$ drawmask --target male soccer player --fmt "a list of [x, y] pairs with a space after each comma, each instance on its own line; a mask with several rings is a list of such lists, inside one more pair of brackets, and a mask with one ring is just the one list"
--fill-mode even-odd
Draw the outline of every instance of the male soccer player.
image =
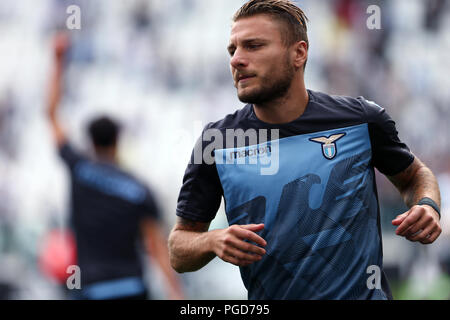
[[68, 46], [68, 39], [65, 34], [58, 34], [55, 43], [55, 69], [51, 80], [48, 113], [59, 154], [70, 170], [71, 184], [71, 226], [75, 233], [78, 263], [81, 273], [81, 284], [80, 299], [104, 300], [123, 299], [129, 300], [151, 298], [143, 278], [142, 262], [139, 255], [138, 246], [140, 239], [142, 245], [147, 246], [149, 253], [159, 265], [167, 281], [168, 295], [170, 299], [182, 299], [182, 291], [175, 273], [170, 266], [166, 241], [160, 221], [160, 214], [151, 192], [148, 187], [120, 168], [117, 163], [117, 150], [119, 134], [119, 125], [113, 120], [107, 117], [103, 117], [93, 120], [88, 127], [95, 151], [94, 160], [80, 154], [71, 146], [57, 117], [57, 111], [61, 94], [61, 85], [64, 66], [64, 59]]
[[[239, 99], [247, 105], [242, 109], [206, 127], [186, 171], [179, 197], [177, 211], [178, 219], [169, 238], [171, 264], [179, 273], [199, 270], [216, 256], [239, 267], [250, 299], [391, 299], [392, 295], [383, 272], [376, 286], [367, 285], [371, 270], [382, 270], [382, 241], [374, 167], [386, 175], [399, 190], [410, 209], [393, 220], [398, 235], [425, 244], [433, 243], [440, 234], [440, 192], [433, 173], [399, 140], [394, 123], [383, 108], [363, 98], [333, 96], [305, 89], [304, 71], [308, 56], [307, 19], [303, 11], [289, 0], [252, 0], [243, 5], [234, 16], [228, 50], [231, 57], [231, 70]], [[229, 228], [207, 231], [219, 207], [223, 195]], [[252, 129], [261, 133], [265, 129], [274, 132], [275, 137], [259, 138], [255, 145], [250, 142]], [[268, 162], [277, 163], [271, 174], [262, 174]], [[221, 148], [217, 137], [232, 137], [236, 138], [226, 140]], [[203, 161], [198, 162], [198, 147], [203, 154]], [[242, 138], [237, 132], [251, 132]]]

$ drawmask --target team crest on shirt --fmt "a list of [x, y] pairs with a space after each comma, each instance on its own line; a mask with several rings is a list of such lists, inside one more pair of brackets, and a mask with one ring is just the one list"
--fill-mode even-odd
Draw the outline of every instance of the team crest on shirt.
[[331, 160], [335, 158], [337, 154], [337, 149], [336, 142], [340, 139], [345, 136], [345, 132], [340, 134], [336, 134], [329, 137], [324, 137], [312, 138], [309, 140], [313, 142], [320, 143], [322, 146], [322, 151], [325, 158]]

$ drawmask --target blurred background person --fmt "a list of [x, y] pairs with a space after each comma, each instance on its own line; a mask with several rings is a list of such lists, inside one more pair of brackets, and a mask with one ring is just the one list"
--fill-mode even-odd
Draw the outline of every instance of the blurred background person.
[[120, 127], [115, 121], [105, 116], [92, 120], [87, 128], [92, 142], [94, 157], [90, 159], [76, 151], [71, 145], [57, 116], [61, 93], [61, 86], [64, 70], [64, 58], [69, 45], [67, 34], [59, 32], [54, 39], [55, 61], [53, 75], [50, 83], [48, 113], [56, 145], [62, 159], [69, 169], [71, 180], [71, 207], [70, 226], [75, 235], [76, 262], [80, 271], [81, 289], [73, 291], [79, 299], [148, 299], [149, 295], [143, 276], [143, 272], [137, 245], [140, 239], [153, 259], [158, 263], [166, 277], [169, 299], [182, 299], [181, 287], [169, 263], [166, 240], [166, 236], [160, 224], [160, 213], [152, 192], [143, 184], [134, 177], [119, 167], [117, 156], [118, 141], [120, 134]]
[[[206, 124], [243, 105], [237, 99], [230, 75], [227, 48], [233, 14], [246, 0], [169, 0], [161, 1], [139, 0], [41, 0], [38, 7], [28, 0], [0, 0], [0, 73], [0, 241], [0, 283], [4, 284], [2, 297], [10, 299], [57, 299], [64, 298], [58, 285], [40, 272], [36, 263], [42, 237], [66, 219], [70, 194], [67, 171], [51, 143], [47, 114], [47, 85], [54, 61], [50, 42], [55, 29], [63, 29], [70, 33], [72, 41], [66, 64], [64, 94], [59, 115], [74, 148], [88, 152], [89, 139], [84, 134], [85, 123], [100, 114], [108, 114], [122, 120], [121, 141], [118, 156], [122, 165], [149, 185], [152, 181], [159, 186], [152, 190], [159, 202], [162, 221], [167, 233], [175, 221], [174, 214], [184, 171], [196, 139]], [[390, 1], [368, 0], [297, 0], [298, 5], [308, 12], [311, 23], [309, 37], [312, 44], [305, 78], [311, 89], [339, 95], [363, 96], [382, 105], [396, 121], [400, 137], [437, 175], [442, 195], [442, 234], [434, 246], [424, 248], [395, 237], [391, 220], [406, 209], [396, 191], [383, 175], [377, 175], [383, 237], [384, 263], [395, 299], [448, 299], [450, 290], [449, 230], [450, 166], [450, 77], [450, 2], [443, 0], [402, 0]], [[217, 260], [198, 272], [181, 276], [186, 297], [193, 299], [247, 299], [247, 293], [240, 278], [239, 269], [221, 263]], [[151, 262], [143, 269], [153, 297], [165, 298], [165, 277]], [[69, 5], [78, 5], [81, 11], [81, 30], [67, 30], [66, 23]], [[381, 29], [369, 29], [366, 24], [371, 15], [367, 10], [370, 5], [378, 5], [380, 9]], [[227, 225], [223, 206], [210, 228], [221, 228]], [[414, 277], [416, 268], [427, 270], [428, 277]]]

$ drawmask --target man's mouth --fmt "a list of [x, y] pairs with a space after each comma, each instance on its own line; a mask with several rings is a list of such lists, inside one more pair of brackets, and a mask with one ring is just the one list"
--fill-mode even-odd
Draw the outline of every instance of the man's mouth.
[[238, 83], [242, 81], [242, 82], [246, 82], [245, 81], [255, 77], [255, 75], [240, 75], [237, 77], [237, 81]]

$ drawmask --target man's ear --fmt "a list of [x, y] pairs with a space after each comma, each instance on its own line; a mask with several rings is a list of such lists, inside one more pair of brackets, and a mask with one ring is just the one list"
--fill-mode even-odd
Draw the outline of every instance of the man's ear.
[[296, 68], [303, 69], [304, 66], [308, 58], [308, 44], [304, 41], [298, 41], [300, 42], [296, 42], [293, 46], [294, 58], [294, 65]]

